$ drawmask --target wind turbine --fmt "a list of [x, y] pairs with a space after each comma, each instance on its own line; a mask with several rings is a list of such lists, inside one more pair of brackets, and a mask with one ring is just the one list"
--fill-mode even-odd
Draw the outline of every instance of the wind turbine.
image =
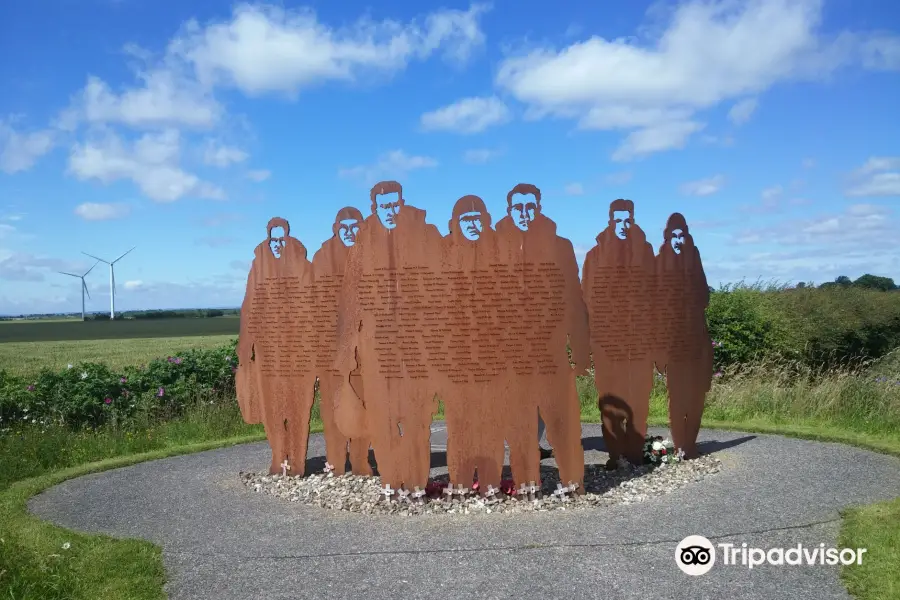
[[115, 315], [115, 287], [114, 264], [126, 255], [136, 248], [135, 246], [110, 262], [106, 260], [84, 252], [81, 252], [84, 254], [99, 261], [109, 265], [110, 273], [110, 298], [111, 302], [110, 315], [110, 319], [114, 321]]
[[85, 304], [85, 293], [89, 299], [90, 297], [89, 292], [85, 282], [85, 278], [93, 269], [100, 261], [94, 263], [90, 269], [82, 275], [77, 275], [72, 273], [62, 272], [58, 272], [61, 274], [78, 278], [80, 279], [82, 284], [81, 288], [82, 300], [82, 320], [85, 321], [86, 319]]

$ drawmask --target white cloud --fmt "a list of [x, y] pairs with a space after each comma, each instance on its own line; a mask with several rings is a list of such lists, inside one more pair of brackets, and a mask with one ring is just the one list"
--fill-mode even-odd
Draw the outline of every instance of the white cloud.
[[816, 162], [815, 159], [811, 158], [805, 158], [806, 159], [803, 159], [801, 165], [802, 163], [803, 168], [808, 169], [814, 168], [816, 166]]
[[177, 126], [204, 129], [214, 126], [223, 115], [223, 108], [212, 96], [211, 91], [187, 76], [179, 74], [179, 69], [171, 64], [164, 64], [146, 72], [141, 71], [136, 74], [142, 85], [126, 89], [118, 93], [114, 92], [106, 82], [94, 76], [89, 77], [85, 86], [75, 98], [61, 125], [65, 129], [74, 128], [76, 122], [82, 119], [92, 124], [120, 124], [135, 128]]
[[871, 157], [865, 164], [854, 172], [851, 178], [851, 182], [845, 190], [845, 194], [850, 197], [900, 197], [900, 157]]
[[[781, 184], [771, 186], [761, 191], [759, 203], [740, 206], [741, 210], [748, 213], [761, 214], [770, 213], [781, 209], [781, 200], [783, 199], [785, 190]], [[801, 203], [795, 200], [791, 202], [797, 206]]]
[[[691, 135], [703, 128], [696, 114], [724, 102], [755, 96], [781, 82], [827, 76], [840, 67], [900, 68], [896, 37], [846, 33], [828, 38], [819, 32], [822, 16], [822, 0], [689, 0], [670, 10], [648, 10], [649, 26], [641, 28], [652, 35], [609, 40], [595, 36], [560, 49], [540, 46], [508, 57], [498, 66], [495, 84], [525, 105], [532, 118], [553, 117], [576, 119], [580, 128], [633, 131], [614, 155], [618, 160], [684, 146]], [[652, 22], [662, 16], [664, 21]]]
[[74, 213], [78, 216], [85, 220], [92, 221], [97, 221], [110, 220], [122, 218], [130, 214], [130, 205], [119, 203], [82, 203], [75, 208]]
[[126, 281], [123, 286], [125, 290], [129, 290], [129, 291], [138, 289], [144, 286], [143, 280], [132, 280]]
[[703, 128], [703, 124], [691, 121], [673, 121], [639, 129], [629, 134], [622, 143], [614, 152], [611, 158], [615, 161], [625, 161], [666, 150], [684, 148], [690, 136]]
[[41, 157], [50, 151], [54, 145], [54, 132], [50, 129], [28, 132], [20, 132], [13, 128], [12, 123], [0, 119], [0, 170], [8, 174], [12, 174], [30, 169], [37, 161]]
[[376, 183], [380, 178], [391, 177], [398, 178], [411, 171], [426, 168], [434, 168], [439, 164], [435, 159], [424, 156], [407, 155], [403, 150], [393, 150], [380, 156], [374, 164], [339, 169], [338, 173], [340, 177], [355, 179], [361, 179], [367, 182]]
[[605, 179], [606, 182], [611, 185], [623, 185], [629, 182], [633, 178], [633, 173], [626, 171], [622, 171], [624, 172], [613, 173], [606, 176]]
[[16, 252], [5, 256], [0, 262], [0, 279], [19, 281], [43, 281], [45, 272], [49, 270], [69, 272], [77, 274], [84, 273], [89, 266], [83, 261], [70, 261], [34, 255], [29, 253]]
[[863, 166], [857, 169], [856, 173], [860, 175], [865, 175], [881, 171], [896, 170], [900, 170], [900, 157], [870, 157]]
[[750, 120], [758, 105], [758, 100], [755, 98], [749, 98], [736, 103], [729, 111], [728, 116], [729, 120], [736, 125], [741, 125]]
[[488, 9], [487, 5], [474, 4], [466, 11], [443, 9], [428, 14], [423, 20], [405, 23], [389, 20], [378, 22], [365, 18], [342, 28], [333, 28], [322, 23], [311, 9], [285, 9], [279, 6], [238, 4], [228, 20], [202, 25], [196, 21], [188, 22], [169, 46], [169, 54], [191, 64], [199, 80], [205, 84], [237, 87], [249, 95], [279, 92], [294, 95], [302, 89], [323, 81], [352, 81], [364, 76], [373, 76], [402, 70], [410, 61], [427, 59], [438, 52], [455, 64], [465, 62], [485, 40], [478, 20]]
[[464, 162], [471, 164], [485, 164], [502, 155], [502, 150], [482, 149], [470, 149], [465, 151], [463, 158]]
[[247, 177], [253, 181], [257, 182], [261, 182], [267, 180], [271, 175], [271, 171], [263, 169], [253, 170], [247, 172]]
[[428, 113], [423, 114], [420, 119], [422, 129], [426, 131], [436, 131], [440, 130], [466, 134], [479, 133], [490, 127], [508, 122], [511, 117], [510, 111], [501, 99], [494, 97], [470, 97]]
[[769, 203], [775, 203], [781, 197], [783, 193], [783, 189], [781, 185], [776, 185], [771, 187], [764, 189], [761, 194], [761, 198], [764, 204]]
[[221, 168], [225, 168], [233, 164], [241, 162], [247, 159], [249, 155], [241, 149], [225, 145], [219, 145], [209, 140], [204, 153], [204, 162], [205, 164]]
[[714, 194], [721, 190], [725, 183], [725, 177], [722, 175], [716, 175], [711, 177], [683, 184], [680, 189], [682, 194], [692, 196], [709, 196]]
[[127, 146], [116, 134], [109, 133], [99, 140], [74, 145], [69, 158], [68, 171], [79, 180], [95, 179], [105, 184], [124, 179], [132, 180], [148, 198], [161, 202], [171, 202], [185, 196], [214, 199], [224, 199], [224, 191], [210, 183], [202, 181], [195, 175], [183, 171], [178, 165], [180, 150], [180, 135], [177, 130], [167, 129], [162, 132], [145, 134], [132, 144]]
[[866, 248], [891, 246], [900, 247], [900, 243], [894, 233], [898, 224], [892, 219], [892, 212], [889, 208], [878, 205], [861, 203], [848, 206], [842, 214], [823, 215], [784, 223], [780, 226], [767, 229], [761, 237], [758, 228], [738, 233], [735, 243], [758, 243], [763, 241], [786, 246], [823, 246], [831, 252], [839, 252], [849, 247], [858, 247], [862, 243]]
[[867, 180], [856, 185], [847, 190], [847, 195], [853, 197], [893, 197], [900, 196], [900, 172], [886, 172], [874, 174]]
[[571, 195], [584, 195], [584, 188], [582, 184], [577, 182], [566, 184], [564, 189], [566, 194]]
[[710, 282], [751, 278], [829, 281], [838, 275], [857, 276], [867, 272], [889, 276], [900, 268], [900, 241], [894, 233], [899, 225], [888, 207], [862, 203], [849, 206], [841, 213], [824, 214], [792, 221], [772, 222], [764, 229], [757, 227], [737, 232], [732, 239], [733, 243], [742, 245], [737, 255], [709, 261], [705, 266]]
[[230, 267], [235, 270], [245, 272], [249, 272], [253, 261], [245, 260], [232, 260], [229, 264]]
[[700, 141], [705, 144], [721, 146], [722, 147], [730, 147], [734, 145], [734, 137], [730, 135], [719, 136], [707, 134], [700, 137]]

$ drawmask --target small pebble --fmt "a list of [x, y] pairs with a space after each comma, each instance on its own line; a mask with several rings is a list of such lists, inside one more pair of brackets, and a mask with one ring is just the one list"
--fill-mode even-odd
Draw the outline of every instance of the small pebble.
[[[453, 514], [518, 513], [573, 509], [585, 509], [643, 502], [651, 497], [665, 495], [720, 471], [722, 462], [711, 455], [704, 455], [696, 459], [657, 466], [635, 466], [622, 463], [617, 470], [607, 471], [603, 465], [585, 465], [584, 493], [579, 495], [567, 494], [563, 499], [553, 495], [559, 480], [556, 470], [542, 481], [542, 495], [534, 500], [519, 499], [514, 495], [498, 494], [498, 498], [486, 499], [470, 491], [463, 499], [455, 496], [449, 502], [443, 494], [427, 498], [423, 504], [413, 504], [395, 499], [385, 502], [379, 476], [314, 474], [301, 477], [251, 473], [240, 473], [241, 481], [254, 493], [264, 493], [289, 501], [326, 509], [376, 515], [391, 515], [413, 516], [439, 514]], [[433, 477], [435, 482], [447, 481], [447, 475]]]

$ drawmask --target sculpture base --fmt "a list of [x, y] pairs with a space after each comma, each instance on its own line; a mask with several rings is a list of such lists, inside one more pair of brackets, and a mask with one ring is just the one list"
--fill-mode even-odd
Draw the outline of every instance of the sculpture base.
[[417, 499], [410, 494], [395, 492], [386, 497], [379, 477], [356, 476], [351, 474], [336, 476], [329, 473], [319, 473], [301, 477], [270, 475], [263, 473], [240, 473], [240, 479], [251, 492], [266, 493], [288, 501], [327, 509], [375, 515], [412, 515], [519, 513], [561, 510], [593, 509], [622, 504], [632, 504], [668, 494], [687, 485], [693, 484], [720, 471], [723, 463], [711, 455], [703, 455], [697, 459], [659, 466], [636, 466], [624, 464], [615, 470], [607, 470], [605, 464], [589, 464], [585, 466], [585, 483], [583, 494], [553, 493], [559, 489], [558, 471], [555, 467], [543, 465], [539, 493], [525, 497], [517, 493], [499, 493], [490, 499], [470, 490], [466, 495], [444, 493], [448, 479], [446, 474], [434, 476], [425, 496]]

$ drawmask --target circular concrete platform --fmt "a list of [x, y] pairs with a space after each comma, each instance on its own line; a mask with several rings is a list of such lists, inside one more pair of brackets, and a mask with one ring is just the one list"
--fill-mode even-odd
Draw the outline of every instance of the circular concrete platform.
[[[171, 599], [328, 598], [402, 597], [547, 598], [709, 598], [716, 597], [817, 599], [850, 598], [839, 581], [837, 566], [740, 566], [717, 564], [705, 575], [690, 578], [677, 567], [674, 557], [677, 543], [689, 535], [703, 535], [714, 542], [762, 548], [835, 546], [841, 508], [900, 496], [900, 459], [839, 445], [752, 434], [706, 430], [701, 433], [701, 453], [713, 452], [723, 463], [722, 473], [644, 503], [593, 510], [507, 515], [449, 515], [424, 519], [341, 513], [291, 503], [244, 489], [237, 472], [262, 470], [270, 463], [268, 444], [258, 443], [149, 462], [70, 480], [50, 489], [29, 501], [31, 512], [55, 523], [75, 530], [151, 540], [161, 546], [169, 578], [167, 591]], [[604, 461], [599, 425], [583, 425], [587, 462]], [[324, 440], [319, 434], [311, 437], [310, 456], [324, 455]], [[441, 452], [445, 433], [437, 423], [431, 436], [435, 452]]]

